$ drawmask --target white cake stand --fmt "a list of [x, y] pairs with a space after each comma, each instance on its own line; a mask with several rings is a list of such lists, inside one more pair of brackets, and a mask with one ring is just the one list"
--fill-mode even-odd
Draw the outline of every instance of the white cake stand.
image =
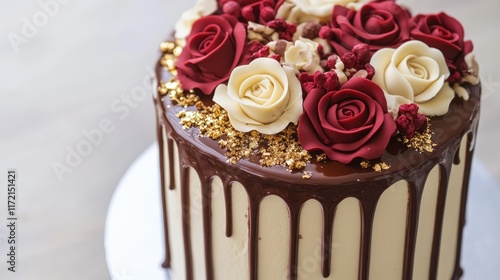
[[[125, 174], [115, 191], [108, 210], [105, 229], [105, 250], [108, 269], [113, 280], [164, 280], [169, 279], [168, 270], [162, 268], [161, 263], [164, 258], [163, 226], [161, 212], [161, 199], [159, 183], [158, 150], [157, 145], [153, 144], [134, 162]], [[500, 220], [497, 216], [500, 212], [500, 186], [480, 161], [476, 160], [473, 165], [468, 201], [467, 216], [462, 253], [462, 262], [465, 273], [463, 280], [483, 280], [498, 279], [498, 268], [500, 264]]]

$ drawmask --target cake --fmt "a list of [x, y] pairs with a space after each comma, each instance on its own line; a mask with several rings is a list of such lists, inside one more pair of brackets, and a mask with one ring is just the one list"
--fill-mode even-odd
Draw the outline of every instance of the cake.
[[323, 279], [459, 279], [463, 273], [460, 264], [461, 247], [470, 172], [478, 123], [481, 91], [472, 43], [466, 39], [460, 22], [446, 13], [414, 14], [394, 1], [226, 0], [199, 0], [193, 8], [183, 13], [175, 28], [175, 36], [161, 44], [161, 57], [156, 67], [157, 81], [155, 99], [165, 234], [165, 262], [174, 279], [234, 280]]

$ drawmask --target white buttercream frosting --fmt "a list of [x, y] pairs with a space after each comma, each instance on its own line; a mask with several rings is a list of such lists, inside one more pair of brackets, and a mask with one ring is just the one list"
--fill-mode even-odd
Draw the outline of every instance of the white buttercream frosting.
[[451, 101], [455, 95], [454, 91], [446, 80], [450, 74], [444, 56], [440, 50], [428, 46], [424, 43], [419, 41], [410, 41], [405, 43], [396, 49], [381, 49], [374, 54], [370, 62], [375, 69], [375, 74], [372, 80], [376, 83], [384, 90], [388, 104], [389, 111], [396, 115], [400, 105], [404, 104], [415, 103], [420, 107], [420, 113], [430, 116], [439, 116], [447, 113]]
[[174, 36], [180, 43], [184, 43], [185, 46], [185, 38], [190, 34], [193, 23], [200, 18], [211, 14], [217, 10], [217, 2], [214, 0], [198, 0], [194, 6], [190, 9], [185, 11], [181, 16], [181, 17], [177, 22], [175, 26], [175, 32]]
[[332, 11], [334, 6], [337, 5], [345, 6], [349, 8], [357, 10], [371, 0], [285, 0], [278, 10], [277, 13], [277, 18], [282, 18], [289, 22], [297, 23], [308, 22], [329, 22]]
[[227, 111], [231, 124], [236, 130], [244, 132], [255, 130], [265, 134], [274, 134], [279, 132], [286, 128], [289, 123], [297, 124], [299, 118], [303, 111], [302, 106], [302, 91], [300, 83], [296, 77], [294, 69], [285, 65], [283, 67], [276, 60], [269, 58], [257, 58], [248, 65], [239, 66], [233, 70], [229, 79], [227, 86], [222, 84], [217, 87], [214, 94], [213, 100]]

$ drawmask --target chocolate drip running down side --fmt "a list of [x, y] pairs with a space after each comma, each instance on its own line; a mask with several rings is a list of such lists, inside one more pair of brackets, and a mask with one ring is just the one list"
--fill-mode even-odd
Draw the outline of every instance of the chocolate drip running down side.
[[[438, 144], [432, 153], [420, 153], [394, 140], [380, 160], [393, 166], [388, 170], [378, 172], [355, 165], [343, 165], [337, 162], [311, 163], [304, 170], [313, 174], [309, 179], [302, 179], [302, 172], [287, 172], [284, 167], [279, 166], [262, 168], [258, 162], [243, 160], [234, 165], [226, 162], [224, 152], [213, 139], [197, 137], [197, 128], [184, 130], [178, 122], [177, 113], [185, 108], [173, 105], [167, 96], [156, 96], [155, 101], [158, 117], [158, 140], [160, 147], [161, 185], [165, 221], [166, 251], [165, 266], [169, 266], [172, 254], [169, 247], [166, 192], [180, 187], [181, 196], [186, 276], [187, 280], [194, 279], [193, 253], [191, 239], [189, 188], [189, 169], [195, 170], [201, 182], [203, 227], [206, 275], [206, 279], [214, 280], [211, 214], [211, 183], [216, 177], [221, 178], [226, 210], [226, 237], [231, 238], [233, 231], [231, 195], [232, 182], [240, 182], [248, 196], [248, 242], [249, 280], [258, 280], [259, 211], [261, 202], [266, 196], [277, 195], [287, 204], [290, 219], [289, 266], [288, 279], [298, 280], [299, 237], [300, 211], [305, 202], [312, 199], [318, 201], [322, 208], [323, 216], [321, 271], [325, 278], [331, 274], [331, 258], [332, 230], [337, 207], [345, 198], [357, 198], [360, 204], [361, 222], [361, 237], [358, 279], [369, 280], [373, 223], [379, 199], [386, 190], [394, 184], [403, 180], [407, 182], [409, 197], [406, 224], [403, 271], [402, 279], [412, 279], [418, 224], [422, 198], [427, 177], [435, 165], [440, 167], [440, 179], [429, 275], [429, 279], [437, 279], [445, 202], [452, 166], [458, 162], [461, 141], [466, 134], [467, 146], [465, 160], [466, 164], [462, 189], [456, 259], [453, 280], [461, 277], [460, 258], [462, 231], [465, 221], [465, 206], [473, 148], [473, 139], [476, 133], [479, 114], [480, 86], [468, 87], [470, 98], [467, 102], [455, 97], [446, 116], [432, 118], [431, 127], [434, 133], [433, 140]], [[174, 169], [174, 142], [177, 146], [181, 173], [180, 184], [175, 185]], [[167, 81], [170, 74], [157, 65], [157, 75], [160, 80]], [[166, 143], [168, 158], [166, 158], [162, 143]], [[164, 173], [168, 167], [169, 179]]]

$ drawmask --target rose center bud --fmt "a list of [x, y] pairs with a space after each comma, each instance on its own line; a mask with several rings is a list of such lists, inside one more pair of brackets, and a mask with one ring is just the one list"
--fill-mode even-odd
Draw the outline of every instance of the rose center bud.
[[376, 13], [372, 12], [365, 22], [365, 26], [364, 26], [366, 31], [372, 34], [379, 34], [386, 33], [392, 30], [393, 28], [393, 21], [392, 16], [389, 12], [385, 11], [377, 11]]
[[351, 117], [355, 115], [354, 110], [353, 112], [352, 108], [343, 108], [341, 111], [341, 118], [347, 117]]
[[210, 49], [211, 51], [211, 44], [213, 43], [214, 39], [214, 35], [210, 35], [212, 36], [207, 36], [201, 43], [199, 47], [201, 53], [205, 54], [209, 52]]
[[261, 95], [263, 95], [267, 93], [271, 85], [270, 84], [269, 80], [265, 79], [263, 80], [262, 80], [257, 84], [253, 85], [251, 90], [251, 94], [256, 97], [261, 97]]
[[414, 76], [421, 79], [428, 79], [429, 75], [428, 74], [427, 69], [420, 64], [413, 62], [411, 62], [408, 64], [411, 74]]
[[453, 36], [450, 31], [446, 29], [441, 26], [433, 26], [432, 29], [432, 35], [436, 37], [441, 38], [452, 39]]
[[279, 96], [273, 96], [273, 93], [280, 90], [279, 86], [277, 87], [275, 82], [273, 82], [273, 78], [267, 75], [256, 75], [246, 79], [242, 84], [241, 87], [243, 90], [243, 98], [248, 99], [249, 104], [268, 105], [274, 103]]
[[347, 130], [356, 129], [362, 126], [365, 122], [367, 117], [366, 114], [366, 105], [362, 101], [354, 99], [355, 100], [347, 100], [340, 103], [337, 112], [336, 116], [339, 123], [343, 128]]

